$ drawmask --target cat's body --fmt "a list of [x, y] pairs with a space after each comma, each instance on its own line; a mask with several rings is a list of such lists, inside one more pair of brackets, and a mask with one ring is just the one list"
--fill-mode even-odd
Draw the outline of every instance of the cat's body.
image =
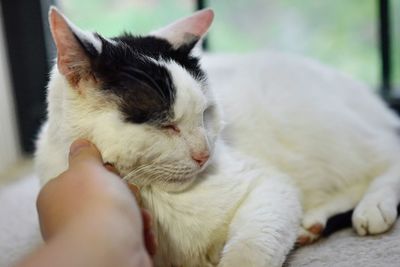
[[[125, 114], [127, 107], [120, 104], [127, 101], [126, 96], [98, 89], [97, 81], [106, 79], [100, 68], [94, 80], [83, 71], [71, 76], [61, 61], [53, 71], [49, 88], [49, 118], [39, 137], [36, 158], [39, 174], [45, 182], [67, 168], [67, 154], [70, 143], [77, 137], [88, 138], [98, 146], [105, 160], [114, 164], [121, 173], [140, 185], [144, 206], [152, 212], [156, 222], [155, 226], [160, 246], [155, 257], [155, 266], [281, 266], [298, 235], [306, 242], [316, 239], [330, 216], [354, 208], [353, 225], [359, 234], [380, 233], [387, 230], [394, 223], [400, 188], [400, 144], [397, 132], [400, 122], [366, 87], [308, 60], [271, 53], [237, 57], [212, 57], [203, 64], [209, 75], [209, 82], [216, 95], [215, 100], [198, 70], [186, 60], [180, 63], [164, 59], [155, 63], [167, 69], [170, 75], [163, 77], [177, 89], [170, 94], [174, 107], [161, 112], [146, 102], [158, 116], [156, 121], [133, 123], [121, 120], [121, 112]], [[105, 53], [107, 46], [120, 44], [120, 39], [95, 41], [96, 36], [77, 34], [83, 44], [91, 39], [90, 54]], [[62, 59], [64, 48], [57, 33], [69, 31], [61, 25], [62, 19], [53, 14], [53, 33]], [[185, 39], [164, 30], [159, 34], [171, 42]], [[200, 36], [205, 32], [204, 26], [195, 23], [189, 33]], [[143, 120], [142, 110], [129, 110], [133, 120]], [[210, 20], [208, 11], [192, 17], [195, 21]], [[225, 127], [221, 134], [219, 103], [224, 115]], [[174, 124], [156, 124], [168, 120], [168, 116], [174, 117]], [[137, 54], [143, 60], [153, 64], [154, 59]], [[191, 24], [186, 19], [184, 28]], [[66, 44], [74, 42], [67, 38]]]
[[258, 53], [245, 56], [214, 56], [204, 62], [209, 72], [209, 80], [222, 107], [227, 125], [223, 135], [230, 144], [241, 152], [259, 159], [265, 160], [293, 178], [304, 197], [303, 206], [306, 210], [319, 205], [329, 196], [349, 186], [356, 185], [360, 186], [360, 198], [371, 180], [386, 170], [399, 167], [400, 159], [399, 147], [400, 143], [399, 133], [400, 121], [366, 86], [311, 60], [292, 55], [276, 53]]

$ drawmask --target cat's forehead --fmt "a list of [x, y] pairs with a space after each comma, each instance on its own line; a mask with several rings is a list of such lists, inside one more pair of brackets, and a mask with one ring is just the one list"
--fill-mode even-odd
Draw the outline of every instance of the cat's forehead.
[[93, 71], [101, 84], [102, 90], [117, 95], [121, 101], [117, 104], [127, 120], [136, 123], [162, 123], [171, 120], [175, 117], [175, 107], [178, 90], [191, 90], [186, 86], [194, 86], [203, 82], [205, 77], [197, 58], [193, 57], [183, 48], [176, 49], [165, 40], [154, 37], [138, 37], [126, 34], [109, 40], [102, 39], [102, 52], [92, 62]]
[[205, 84], [201, 82], [200, 83], [195, 79], [189, 75], [185, 75], [185, 70], [178, 64], [174, 62], [166, 62], [165, 64], [170, 72], [176, 88], [176, 93], [174, 107], [174, 121], [180, 121], [183, 119], [188, 119], [193, 118], [203, 113], [203, 112], [210, 103], [210, 101], [207, 96], [208, 96], [205, 92]]
[[190, 52], [193, 46], [198, 41], [194, 38], [193, 42], [176, 48], [171, 44], [167, 40], [153, 36], [135, 36], [126, 33], [126, 34], [116, 37], [111, 39], [114, 45], [112, 46], [107, 45], [104, 52], [106, 53], [113, 49], [131, 50], [135, 55], [146, 56], [158, 60], [166, 61], [173, 60], [183, 67], [197, 79], [201, 81], [204, 77], [204, 73], [199, 65], [199, 58], [191, 56]]

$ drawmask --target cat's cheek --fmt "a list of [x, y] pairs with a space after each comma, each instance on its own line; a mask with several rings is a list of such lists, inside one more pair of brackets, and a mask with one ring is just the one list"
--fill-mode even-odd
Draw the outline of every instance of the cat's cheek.
[[177, 193], [182, 192], [186, 190], [193, 184], [196, 179], [196, 176], [193, 176], [193, 177], [179, 181], [162, 182], [158, 182], [156, 186], [158, 186], [164, 190], [165, 191], [171, 193]]

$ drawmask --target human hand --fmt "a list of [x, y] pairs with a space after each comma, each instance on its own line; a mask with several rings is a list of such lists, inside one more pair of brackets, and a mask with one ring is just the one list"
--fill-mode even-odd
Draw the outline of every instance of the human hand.
[[[127, 245], [137, 252], [144, 251], [144, 245], [142, 233], [145, 229], [145, 240], [151, 244], [151, 216], [145, 211], [140, 212], [132, 194], [122, 180], [104, 167], [100, 153], [94, 145], [84, 140], [79, 140], [72, 143], [69, 159], [69, 169], [58, 176], [43, 187], [38, 197], [37, 205], [41, 230], [45, 242], [52, 239], [69, 228], [73, 228], [75, 232], [81, 229], [90, 229], [92, 235], [97, 235], [96, 238], [104, 237], [115, 249], [119, 246], [125, 251]], [[147, 243], [147, 247], [150, 253], [154, 253], [154, 234], [153, 239], [153, 247]], [[85, 231], [80, 234], [85, 235]]]
[[[147, 209], [141, 208], [141, 211], [144, 228], [144, 238], [147, 251], [150, 255], [155, 255], [157, 247], [158, 246], [154, 232], [152, 228], [152, 218], [151, 214]], [[125, 182], [129, 189], [133, 194], [136, 200], [137, 204], [141, 205], [142, 201], [140, 191], [140, 189], [135, 185], [126, 181]], [[120, 175], [116, 169], [112, 164], [107, 163], [103, 166], [108, 170], [119, 176], [121, 176]]]

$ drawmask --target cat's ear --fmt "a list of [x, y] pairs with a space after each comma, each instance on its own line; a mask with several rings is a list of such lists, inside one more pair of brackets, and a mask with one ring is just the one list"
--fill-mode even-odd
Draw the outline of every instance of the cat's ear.
[[158, 30], [151, 33], [151, 35], [162, 38], [168, 40], [172, 44], [174, 48], [186, 47], [192, 49], [196, 44], [207, 32], [213, 20], [214, 16], [214, 12], [210, 9], [205, 9], [197, 12], [185, 18], [181, 19]]
[[91, 72], [90, 59], [100, 54], [102, 47], [102, 43], [98, 35], [88, 32], [83, 31], [73, 24], [54, 7], [51, 7], [49, 13], [49, 20], [51, 32], [57, 49], [57, 64], [59, 72], [65, 76], [72, 86], [76, 86], [83, 79], [88, 79], [92, 77]]

